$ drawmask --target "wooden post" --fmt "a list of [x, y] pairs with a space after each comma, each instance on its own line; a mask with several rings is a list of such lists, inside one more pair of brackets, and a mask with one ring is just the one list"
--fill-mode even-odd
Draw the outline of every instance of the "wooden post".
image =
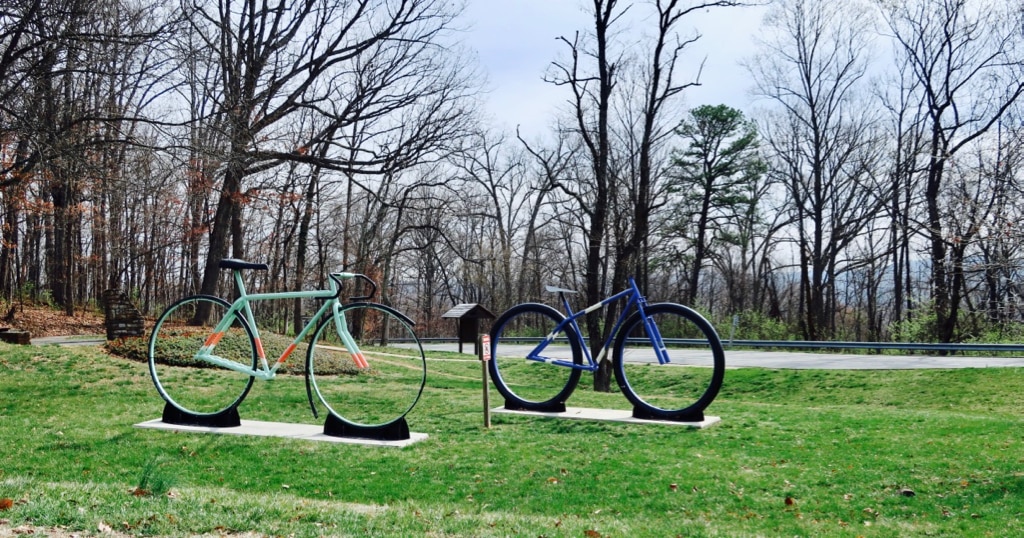
[[483, 395], [484, 427], [489, 429], [491, 425], [489, 402], [489, 392], [488, 363], [491, 359], [490, 346], [490, 339], [489, 335], [478, 335], [477, 349], [482, 367]]

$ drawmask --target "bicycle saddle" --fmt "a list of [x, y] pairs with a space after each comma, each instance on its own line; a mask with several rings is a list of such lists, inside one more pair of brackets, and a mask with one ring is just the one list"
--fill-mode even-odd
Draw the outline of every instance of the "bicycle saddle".
[[268, 265], [264, 263], [257, 263], [231, 258], [227, 258], [220, 260], [219, 267], [223, 269], [235, 269], [240, 270], [249, 269], [260, 270], [264, 271], [268, 270]]
[[545, 286], [545, 290], [550, 293], [570, 293], [574, 294], [579, 292], [574, 290], [566, 289], [558, 287], [548, 285]]

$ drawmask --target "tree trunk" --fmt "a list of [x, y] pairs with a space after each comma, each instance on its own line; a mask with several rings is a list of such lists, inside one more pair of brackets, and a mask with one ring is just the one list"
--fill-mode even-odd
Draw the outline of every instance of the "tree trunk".
[[[218, 281], [220, 274], [219, 262], [227, 256], [229, 234], [232, 230], [232, 221], [238, 210], [240, 194], [241, 174], [240, 166], [229, 166], [224, 175], [224, 181], [214, 217], [210, 229], [209, 249], [205, 265], [200, 293], [207, 295], [216, 295]], [[209, 303], [201, 303], [205, 308], [198, 308], [193, 322], [197, 324], [206, 322], [209, 318], [210, 312]]]
[[[306, 189], [303, 202], [304, 206], [299, 226], [296, 250], [296, 263], [294, 271], [294, 288], [298, 290], [303, 289], [305, 285], [306, 265], [306, 255], [310, 226], [318, 189], [319, 169], [315, 169], [310, 175], [310, 179]], [[297, 335], [303, 328], [302, 309], [302, 299], [295, 299], [293, 303], [294, 331]]]
[[928, 229], [930, 244], [933, 311], [935, 324], [934, 333], [938, 342], [950, 343], [956, 322], [951, 315], [950, 304], [950, 292], [947, 279], [946, 262], [947, 253], [939, 204], [939, 199], [944, 163], [937, 152], [945, 150], [939, 144], [942, 135], [936, 123], [932, 135], [932, 157], [928, 167], [925, 196], [926, 200]]

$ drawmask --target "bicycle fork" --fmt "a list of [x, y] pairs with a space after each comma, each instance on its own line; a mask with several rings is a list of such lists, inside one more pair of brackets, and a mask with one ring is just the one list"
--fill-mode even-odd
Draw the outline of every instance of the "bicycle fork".
[[344, 346], [350, 353], [357, 367], [361, 369], [368, 368], [369, 364], [356, 343], [347, 329], [345, 317], [341, 310], [339, 305], [335, 303], [333, 317], [336, 331], [340, 337]]
[[[356, 366], [361, 369], [370, 368], [367, 360], [347, 328], [347, 321], [339, 303], [335, 302], [332, 306], [332, 315], [335, 331], [341, 340], [343, 347], [347, 350]], [[316, 407], [313, 391], [313, 383], [310, 370], [312, 367], [312, 361], [309, 361], [307, 370], [305, 373], [305, 379], [308, 401], [312, 412], [315, 418], [319, 418], [319, 413]]]
[[667, 348], [656, 324], [652, 317], [641, 310], [640, 311], [644, 326], [655, 352], [658, 363], [662, 365], [667, 364], [670, 360]]

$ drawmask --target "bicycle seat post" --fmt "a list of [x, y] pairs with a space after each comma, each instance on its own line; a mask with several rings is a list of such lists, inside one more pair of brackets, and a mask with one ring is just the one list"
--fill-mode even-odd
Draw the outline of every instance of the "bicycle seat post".
[[565, 292], [559, 291], [558, 295], [568, 316], [573, 314], [570, 303], [567, 298]]
[[240, 298], [246, 295], [244, 280], [242, 276], [242, 271], [238, 269], [232, 269], [232, 273], [236, 286], [236, 290]]
[[[241, 268], [232, 268], [232, 272], [236, 285], [237, 296], [234, 302], [235, 306], [239, 301], [243, 301], [240, 311], [241, 310], [247, 320], [253, 321], [254, 317], [251, 305], [247, 299], [247, 294]], [[255, 323], [252, 323], [252, 330], [256, 340], [257, 346], [257, 353], [266, 368], [266, 360], [259, 334], [259, 331]]]
[[572, 311], [569, 302], [567, 298], [567, 294], [573, 294], [577, 291], [554, 286], [546, 286], [545, 290], [550, 293], [557, 293], [560, 300], [568, 315], [572, 315]]

